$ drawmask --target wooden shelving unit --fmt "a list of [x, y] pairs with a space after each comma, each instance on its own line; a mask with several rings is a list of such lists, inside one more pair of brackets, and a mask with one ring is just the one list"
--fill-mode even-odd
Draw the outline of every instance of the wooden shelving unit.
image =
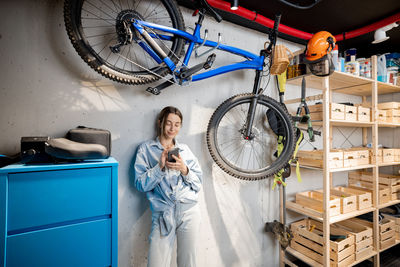
[[[329, 240], [330, 232], [330, 224], [338, 222], [361, 215], [366, 213], [373, 212], [373, 243], [374, 251], [368, 255], [352, 263], [350, 267], [372, 257], [374, 261], [374, 266], [380, 266], [380, 253], [389, 248], [379, 249], [379, 209], [400, 203], [400, 199], [379, 205], [378, 187], [379, 167], [384, 166], [388, 166], [400, 164], [400, 162], [373, 164], [344, 168], [329, 168], [328, 154], [331, 149], [331, 141], [332, 127], [354, 127], [369, 128], [372, 135], [372, 148], [374, 155], [378, 155], [378, 131], [379, 127], [400, 127], [400, 124], [386, 123], [377, 122], [378, 112], [377, 113], [378, 100], [378, 96], [383, 94], [400, 93], [400, 87], [377, 81], [377, 59], [374, 55], [372, 58], [372, 79], [354, 76], [349, 74], [339, 72], [335, 72], [328, 77], [319, 77], [308, 74], [290, 79], [286, 82], [291, 85], [301, 86], [302, 79], [304, 76], [308, 88], [321, 89], [323, 94], [322, 102], [323, 106], [323, 120], [312, 122], [316, 126], [322, 126], [324, 154], [323, 161], [323, 168], [319, 168], [304, 166], [300, 167], [321, 171], [323, 174], [323, 208], [324, 212], [319, 212], [291, 201], [286, 201], [286, 208], [314, 219], [322, 222], [323, 226], [323, 236], [324, 242], [323, 265], [290, 247], [285, 251], [312, 266], [330, 266], [330, 244]], [[330, 217], [329, 208], [330, 190], [332, 186], [332, 173], [339, 172], [345, 172], [360, 169], [368, 169], [372, 169], [373, 177], [373, 188], [372, 192], [373, 206], [366, 209], [338, 215]], [[329, 115], [329, 105], [331, 101], [333, 93], [339, 93], [351, 95], [361, 96], [364, 102], [366, 102], [366, 97], [371, 97], [372, 109], [372, 122], [351, 122], [334, 120], [330, 120]], [[366, 140], [366, 131], [363, 130], [363, 144]], [[400, 241], [398, 239], [395, 244], [390, 247], [397, 245]]]
[[[330, 124], [331, 126], [344, 127], [370, 127], [374, 126], [374, 123], [370, 122], [354, 122], [335, 120], [330, 120]], [[323, 122], [321, 121], [312, 121], [312, 124], [316, 126], [323, 126]], [[394, 126], [387, 126], [390, 127], [396, 127]]]

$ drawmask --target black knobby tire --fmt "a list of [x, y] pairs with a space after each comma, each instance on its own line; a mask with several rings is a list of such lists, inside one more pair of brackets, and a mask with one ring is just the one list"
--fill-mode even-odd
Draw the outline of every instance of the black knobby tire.
[[[244, 137], [243, 132], [250, 103], [253, 98], [254, 94], [241, 94], [228, 99], [219, 106], [213, 114], [209, 122], [207, 132], [207, 143], [210, 154], [219, 167], [227, 173], [237, 178], [245, 180], [260, 180], [271, 176], [275, 174], [285, 166], [293, 154], [295, 147], [295, 133], [291, 117], [285, 108], [279, 103], [273, 99], [267, 96], [261, 95], [258, 100], [256, 110], [252, 131], [254, 138], [248, 141]], [[282, 121], [286, 138], [284, 147], [279, 157], [273, 156], [277, 149], [277, 137], [270, 127], [267, 119], [266, 112], [271, 108]], [[228, 150], [233, 152], [228, 154]]]
[[[174, 0], [151, 0], [129, 1], [79, 0], [65, 0], [64, 7], [64, 19], [67, 33], [75, 49], [84, 61], [92, 68], [102, 75], [112, 80], [123, 83], [130, 84], [143, 84], [152, 82], [158, 80], [160, 76], [164, 76], [170, 71], [164, 63], [159, 64], [152, 59], [134, 40], [130, 43], [122, 46], [119, 54], [113, 53], [109, 47], [118, 43], [118, 38], [121, 38], [121, 34], [117, 34], [118, 29], [115, 25], [121, 25], [123, 18], [135, 18], [174, 28], [181, 30], [185, 30], [184, 21], [181, 12], [179, 8]], [[173, 37], [171, 41], [167, 41], [155, 40], [171, 59], [176, 64], [183, 53], [185, 40], [181, 38]], [[152, 33], [158, 33], [157, 30], [148, 30]], [[137, 38], [141, 38], [136, 33], [132, 33]], [[152, 70], [150, 72], [144, 69], [144, 68]]]

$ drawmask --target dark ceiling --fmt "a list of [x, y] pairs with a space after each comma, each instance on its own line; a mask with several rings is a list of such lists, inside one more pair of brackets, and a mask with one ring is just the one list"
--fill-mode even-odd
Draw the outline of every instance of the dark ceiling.
[[[310, 9], [298, 9], [284, 4], [277, 0], [264, 1], [258, 0], [243, 0], [239, 2], [239, 6], [262, 15], [266, 18], [273, 19], [277, 13], [282, 13], [281, 23], [287, 26], [309, 33], [314, 33], [323, 30], [329, 31], [334, 35], [341, 34], [364, 27], [400, 12], [400, 0], [358, 0], [354, 1], [344, 0], [322, 0]], [[374, 54], [381, 54], [389, 52], [400, 52], [400, 25], [387, 32], [387, 36], [391, 36], [389, 40], [378, 44], [370, 44], [374, 39], [374, 32], [372, 32], [353, 38], [338, 42], [340, 51], [350, 48], [357, 48], [357, 57], [368, 57]], [[268, 32], [268, 28], [228, 12], [218, 10], [224, 19], [240, 25], [258, 30], [262, 32]], [[178, 0], [178, 3], [187, 7], [193, 8], [193, 2], [189, 0]], [[282, 38], [292, 41], [305, 44], [306, 41], [288, 36], [282, 35]], [[294, 3], [306, 4], [314, 2], [313, 0], [293, 0]]]

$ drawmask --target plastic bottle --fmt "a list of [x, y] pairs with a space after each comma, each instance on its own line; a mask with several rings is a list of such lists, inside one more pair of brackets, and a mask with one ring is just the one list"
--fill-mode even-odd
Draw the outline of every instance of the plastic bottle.
[[338, 49], [338, 45], [336, 45], [334, 49], [332, 51], [332, 59], [334, 67], [336, 71], [340, 71], [339, 64]]
[[397, 75], [399, 68], [397, 66], [394, 66], [387, 68], [387, 82], [392, 84], [395, 85], [396, 85], [397, 79]]
[[369, 58], [365, 60], [364, 65], [364, 74], [363, 76], [367, 78], [371, 78], [371, 59]]
[[339, 68], [341, 72], [345, 72], [345, 58], [343, 57], [339, 57]]
[[366, 68], [365, 63], [366, 59], [364, 58], [359, 58], [358, 57], [357, 62], [359, 62], [359, 75], [362, 77], [366, 77], [364, 76], [365, 74], [365, 66]]
[[351, 56], [350, 59], [350, 61], [345, 64], [345, 72], [356, 76], [359, 76], [360, 72], [360, 68], [359, 61], [358, 63], [355, 59], [355, 56]]
[[385, 55], [379, 55], [377, 58], [377, 76], [378, 81], [385, 82], [387, 82], [387, 74], [386, 63], [386, 59]]

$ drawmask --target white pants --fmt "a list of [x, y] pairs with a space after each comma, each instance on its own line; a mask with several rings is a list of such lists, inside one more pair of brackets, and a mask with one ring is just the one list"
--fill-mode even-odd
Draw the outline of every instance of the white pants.
[[177, 239], [177, 263], [178, 267], [196, 267], [196, 242], [199, 232], [200, 221], [201, 219], [199, 205], [178, 203], [175, 207], [174, 212], [174, 219], [175, 217], [174, 225], [170, 233], [166, 236], [161, 236], [160, 232], [159, 219], [160, 213], [153, 212], [152, 217], [152, 228], [149, 238], [150, 244], [148, 258], [148, 267], [171, 267], [171, 257], [174, 246], [175, 239]]

